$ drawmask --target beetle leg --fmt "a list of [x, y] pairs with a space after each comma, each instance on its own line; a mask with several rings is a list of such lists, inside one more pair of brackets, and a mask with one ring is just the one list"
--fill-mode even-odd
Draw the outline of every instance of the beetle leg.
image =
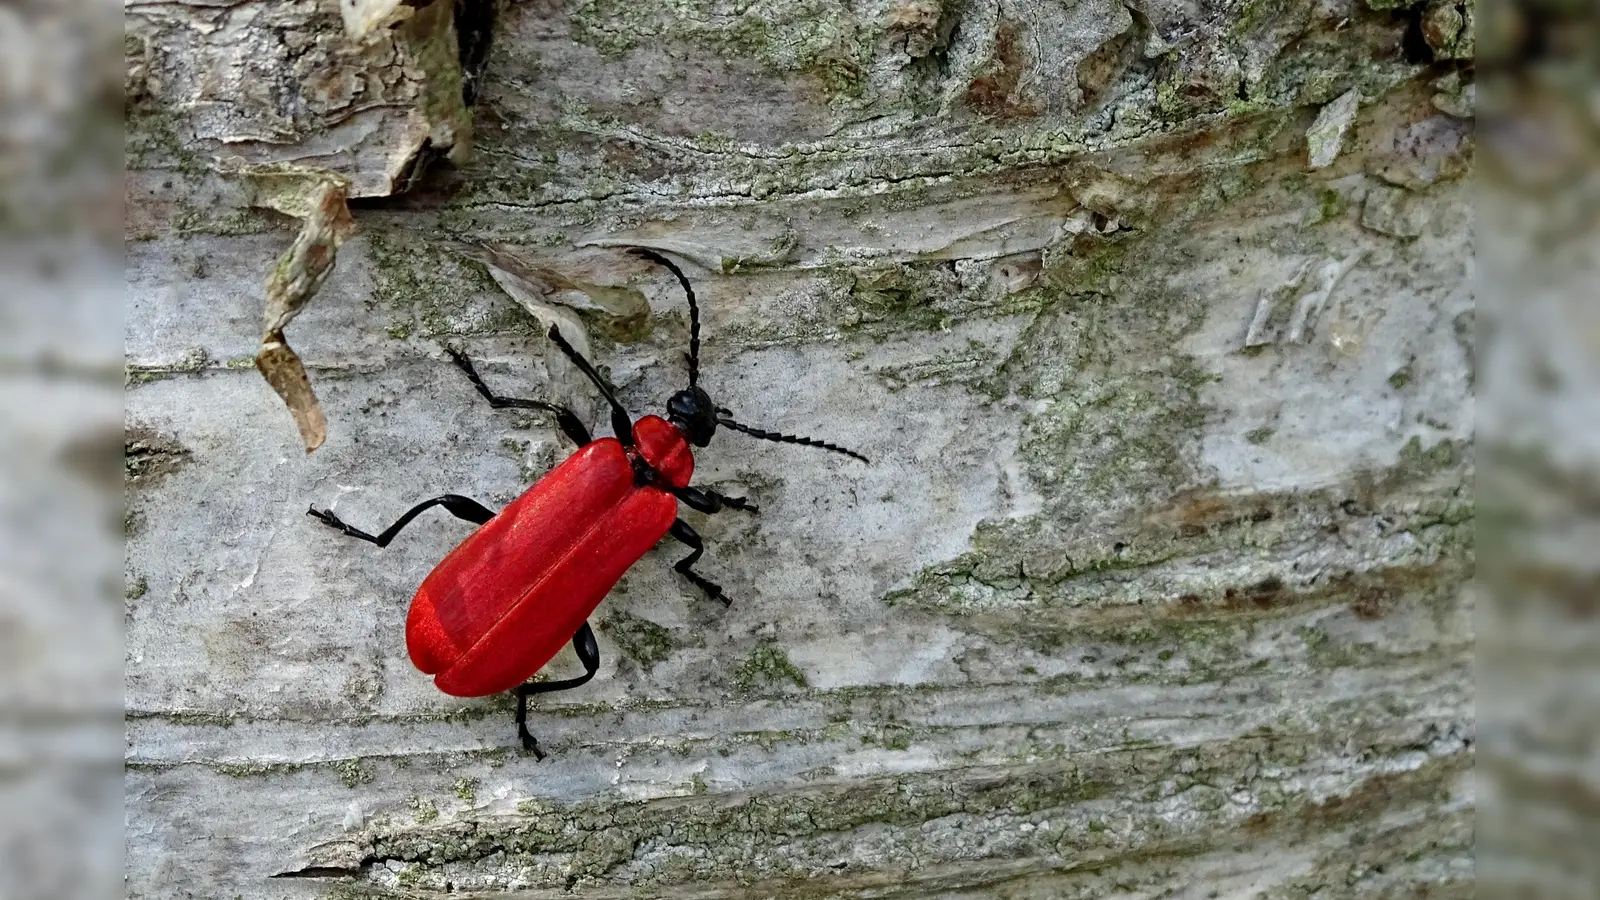
[[669, 489], [681, 501], [698, 511], [710, 514], [720, 512], [724, 507], [754, 513], [759, 512], [759, 507], [743, 498], [726, 496], [715, 491], [690, 487]]
[[714, 495], [725, 507], [748, 512], [755, 513], [759, 512], [758, 506], [741, 497], [734, 497], [708, 492]]
[[386, 547], [397, 534], [421, 513], [434, 506], [441, 506], [458, 518], [481, 525], [493, 518], [495, 512], [467, 497], [451, 494], [446, 494], [423, 502], [410, 509], [398, 520], [381, 533], [375, 536], [351, 527], [341, 520], [331, 510], [319, 510], [314, 507], [307, 509], [309, 515], [349, 536], [370, 542], [380, 547]]
[[592, 679], [599, 667], [599, 653], [597, 641], [589, 624], [585, 622], [574, 635], [572, 642], [574, 650], [585, 668], [585, 675], [560, 681], [538, 682], [529, 682], [519, 686], [514, 690], [517, 697], [516, 720], [519, 738], [525, 751], [531, 753], [539, 760], [546, 758], [536, 739], [526, 727], [527, 697], [534, 694], [554, 692], [578, 687]]
[[683, 519], [676, 519], [670, 530], [670, 536], [691, 548], [692, 553], [674, 565], [674, 569], [698, 587], [712, 599], [720, 601], [726, 606], [731, 605], [731, 601], [724, 593], [720, 586], [693, 571], [692, 567], [699, 559], [704, 551], [703, 543], [699, 535]]
[[588, 377], [606, 399], [611, 408], [611, 422], [615, 436], [625, 446], [635, 446], [631, 418], [599, 373], [562, 335], [556, 325], [551, 325], [546, 335], [559, 348], [580, 371]]
[[446, 351], [454, 362], [466, 375], [480, 395], [486, 399], [494, 409], [515, 408], [540, 410], [553, 414], [561, 430], [575, 443], [581, 447], [591, 442], [592, 438], [587, 428], [569, 408], [545, 401], [504, 397], [493, 393], [476, 371], [471, 361], [465, 355], [451, 347], [445, 347]]

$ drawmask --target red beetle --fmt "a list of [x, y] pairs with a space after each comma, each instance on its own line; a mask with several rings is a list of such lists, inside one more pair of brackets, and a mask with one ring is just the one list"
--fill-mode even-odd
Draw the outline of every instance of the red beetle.
[[[690, 445], [705, 447], [720, 425], [763, 439], [814, 446], [867, 461], [862, 455], [824, 441], [763, 431], [736, 422], [698, 386], [699, 312], [689, 280], [671, 261], [649, 250], [633, 252], [671, 270], [686, 291], [691, 313], [689, 387], [670, 398], [667, 419], [652, 415], [633, 422], [596, 370], [552, 326], [548, 337], [596, 385], [610, 405], [614, 437], [594, 440], [573, 412], [550, 402], [500, 397], [491, 392], [467, 358], [451, 348], [450, 356], [492, 406], [548, 411], [580, 449], [498, 514], [464, 496], [449, 494], [419, 503], [376, 537], [345, 524], [333, 512], [311, 508], [308, 513], [343, 533], [384, 547], [420, 513], [436, 505], [479, 526], [428, 575], [411, 601], [405, 637], [412, 662], [446, 694], [471, 698], [511, 690], [517, 695], [516, 724], [524, 750], [544, 756], [526, 725], [527, 696], [576, 687], [589, 681], [599, 668], [598, 646], [587, 618], [631, 565], [668, 534], [692, 549], [674, 568], [712, 598], [728, 603], [720, 587], [692, 570], [704, 551], [701, 539], [677, 514], [678, 500], [709, 514], [728, 508], [757, 512], [746, 500], [688, 486], [695, 466]], [[537, 683], [527, 681], [570, 639], [586, 672], [581, 677]]]

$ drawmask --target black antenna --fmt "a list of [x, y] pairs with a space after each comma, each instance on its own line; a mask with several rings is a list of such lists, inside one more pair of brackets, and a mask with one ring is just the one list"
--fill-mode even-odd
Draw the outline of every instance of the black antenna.
[[630, 248], [628, 252], [656, 263], [668, 269], [678, 280], [687, 296], [691, 314], [691, 328], [690, 351], [688, 355], [689, 381], [690, 388], [696, 387], [698, 378], [698, 359], [700, 344], [700, 321], [696, 297], [689, 281], [683, 272], [670, 260], [652, 250], [644, 248]]
[[865, 456], [854, 451], [827, 442], [805, 437], [769, 432], [739, 423], [730, 418], [721, 417], [717, 419], [718, 424], [760, 439], [811, 446], [842, 454], [870, 464], [870, 460]]

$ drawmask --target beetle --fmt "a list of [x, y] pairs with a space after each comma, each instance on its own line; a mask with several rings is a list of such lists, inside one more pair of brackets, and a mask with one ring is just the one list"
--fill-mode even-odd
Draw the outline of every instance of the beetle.
[[[547, 337], [593, 383], [608, 404], [614, 437], [595, 439], [571, 410], [547, 401], [503, 397], [492, 392], [468, 358], [453, 347], [445, 350], [492, 408], [519, 408], [548, 412], [579, 449], [498, 513], [463, 495], [447, 494], [417, 504], [376, 536], [347, 525], [330, 510], [308, 509], [308, 514], [344, 534], [384, 548], [421, 513], [436, 506], [478, 527], [431, 571], [413, 596], [406, 622], [406, 642], [411, 662], [446, 694], [468, 698], [514, 691], [518, 737], [524, 750], [543, 760], [544, 753], [526, 725], [528, 696], [570, 689], [587, 683], [599, 669], [599, 650], [588, 618], [632, 564], [668, 535], [691, 550], [673, 568], [711, 598], [729, 604], [721, 587], [693, 570], [705, 550], [700, 536], [676, 513], [679, 501], [706, 514], [731, 509], [755, 513], [759, 508], [745, 499], [689, 486], [694, 467], [693, 447], [706, 447], [720, 426], [764, 440], [807, 445], [869, 462], [862, 454], [825, 441], [763, 430], [739, 423], [699, 385], [700, 316], [692, 284], [675, 263], [654, 251], [637, 247], [628, 251], [670, 270], [686, 294], [690, 311], [688, 387], [669, 398], [666, 419], [651, 414], [634, 421], [596, 370], [552, 324]], [[585, 671], [580, 677], [544, 682], [529, 681], [570, 640]]]

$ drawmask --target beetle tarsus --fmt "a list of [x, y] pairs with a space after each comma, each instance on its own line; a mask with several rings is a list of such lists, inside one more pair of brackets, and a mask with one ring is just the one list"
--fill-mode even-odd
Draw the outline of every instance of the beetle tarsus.
[[673, 567], [700, 589], [711, 599], [722, 603], [724, 607], [731, 607], [732, 600], [725, 593], [719, 585], [691, 570], [681, 562]]
[[543, 761], [546, 757], [536, 738], [529, 730], [526, 725], [527, 698], [530, 692], [523, 690], [529, 685], [523, 685], [516, 690], [517, 704], [515, 720], [519, 739], [523, 752], [533, 755], [537, 761]]
[[725, 507], [751, 513], [759, 513], [759, 507], [755, 504], [748, 502], [745, 498], [724, 496], [718, 496]]
[[326, 525], [336, 529], [346, 535], [375, 543], [379, 542], [378, 538], [354, 528], [345, 523], [330, 510], [318, 510], [314, 506], [309, 508], [307, 514], [317, 519]]
[[678, 499], [697, 511], [709, 514], [717, 513], [726, 508], [730, 508], [753, 513], [759, 512], [759, 508], [742, 497], [729, 497], [712, 490], [688, 487], [669, 489]]
[[547, 757], [540, 747], [536, 738], [527, 729], [525, 725], [519, 725], [519, 736], [523, 751], [534, 756], [537, 761], [544, 761]]

